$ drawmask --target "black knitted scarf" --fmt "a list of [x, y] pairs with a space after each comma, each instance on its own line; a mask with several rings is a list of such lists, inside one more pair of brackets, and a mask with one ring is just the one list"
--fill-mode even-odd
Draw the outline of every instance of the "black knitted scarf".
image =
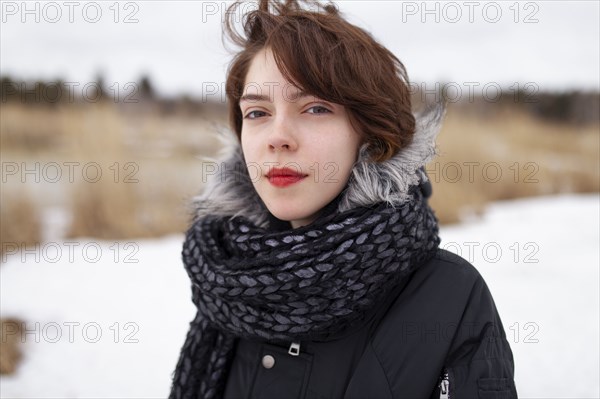
[[332, 339], [335, 334], [360, 323], [367, 312], [377, 306], [394, 287], [434, 254], [439, 242], [437, 221], [418, 186], [412, 186], [409, 200], [394, 208], [385, 201], [368, 207], [359, 207], [325, 216], [306, 226], [280, 231], [259, 227], [244, 217], [204, 217], [196, 220], [187, 233], [182, 254], [186, 269], [192, 281], [193, 301], [199, 310], [191, 324], [174, 374], [170, 398], [220, 398], [223, 394], [237, 337], [283, 342]]

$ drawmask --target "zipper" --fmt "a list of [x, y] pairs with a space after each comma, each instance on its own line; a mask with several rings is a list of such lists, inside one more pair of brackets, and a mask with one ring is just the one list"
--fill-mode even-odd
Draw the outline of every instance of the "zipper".
[[294, 356], [299, 356], [300, 352], [300, 343], [298, 342], [292, 342], [289, 348], [288, 353], [289, 355]]
[[449, 385], [449, 375], [448, 370], [444, 369], [441, 380], [439, 384], [440, 392], [440, 399], [450, 399]]

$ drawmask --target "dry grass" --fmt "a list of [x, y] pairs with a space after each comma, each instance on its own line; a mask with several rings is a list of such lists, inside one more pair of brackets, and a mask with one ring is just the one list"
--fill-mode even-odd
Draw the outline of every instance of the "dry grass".
[[23, 189], [19, 192], [6, 192], [4, 186], [1, 193], [0, 218], [0, 256], [7, 250], [16, 250], [17, 248], [28, 247], [40, 242], [41, 238], [41, 226], [38, 208], [31, 198], [27, 191]]
[[492, 117], [480, 117], [449, 109], [438, 143], [439, 156], [428, 167], [434, 186], [434, 195], [431, 202], [442, 223], [456, 223], [466, 214], [481, 212], [487, 202], [540, 195], [554, 194], [564, 192], [600, 192], [599, 149], [600, 128], [596, 125], [579, 127], [539, 121], [513, 108], [504, 108]]
[[22, 337], [21, 330], [22, 321], [14, 318], [6, 318], [4, 319], [0, 319], [0, 374], [5, 375], [13, 374], [15, 371], [22, 357], [21, 351], [19, 345]]
[[63, 144], [61, 140], [63, 137], [61, 130], [62, 121], [66, 108], [28, 107], [18, 104], [2, 103], [2, 116], [0, 119], [0, 127], [2, 146], [2, 151], [7, 151], [25, 149], [31, 153], [59, 148]]
[[136, 161], [125, 155], [123, 122], [111, 103], [101, 103], [84, 112], [74, 113], [71, 118], [64, 123], [63, 128], [70, 135], [71, 153], [76, 155], [77, 161], [82, 165], [96, 165], [83, 172], [73, 188], [70, 205], [72, 210], [73, 222], [68, 234], [69, 237], [87, 236], [121, 239], [140, 235], [141, 229], [136, 218], [136, 205], [139, 201], [136, 195], [133, 185], [137, 184], [135, 177], [129, 177], [123, 165], [131, 163], [135, 172]]
[[[2, 157], [16, 163], [27, 162], [30, 169], [36, 161], [42, 165], [53, 162], [63, 165], [68, 162], [76, 163], [74, 181], [68, 181], [68, 168], [63, 166], [63, 177], [58, 184], [46, 184], [47, 188], [57, 194], [48, 196], [65, 198], [61, 204], [72, 211], [72, 223], [67, 234], [70, 238], [83, 236], [103, 238], [152, 237], [183, 231], [189, 218], [185, 210], [185, 200], [198, 191], [199, 185], [190, 183], [190, 179], [197, 179], [199, 172], [190, 169], [198, 165], [197, 156], [213, 153], [216, 140], [205, 133], [214, 127], [203, 115], [177, 112], [164, 116], [157, 104], [140, 105], [125, 109], [114, 103], [72, 104], [53, 107], [28, 107], [9, 103], [3, 108], [1, 129]], [[2, 214], [3, 242], [17, 239], [7, 230], [33, 231], [35, 221], [39, 227], [39, 215], [30, 211], [48, 206], [50, 200], [44, 196], [35, 198], [35, 203], [22, 200], [23, 196], [3, 196]], [[8, 177], [8, 183], [3, 185], [3, 191], [12, 193], [36, 184], [32, 175], [25, 179], [18, 173]], [[91, 182], [84, 179], [83, 167], [90, 166], [85, 175]], [[24, 240], [20, 234], [18, 240], [36, 242], [38, 238]], [[101, 171], [101, 177], [96, 178], [97, 169]]]
[[[122, 239], [136, 237], [155, 237], [176, 232], [182, 232], [186, 225], [186, 218], [183, 213], [184, 195], [169, 187], [154, 189], [149, 185], [145, 187], [135, 187], [136, 183], [130, 183], [107, 181], [100, 181], [96, 183], [80, 182], [75, 188], [71, 209], [73, 213], [73, 222], [68, 234], [69, 237], [94, 237], [106, 239]], [[165, 176], [157, 176], [161, 181]]]

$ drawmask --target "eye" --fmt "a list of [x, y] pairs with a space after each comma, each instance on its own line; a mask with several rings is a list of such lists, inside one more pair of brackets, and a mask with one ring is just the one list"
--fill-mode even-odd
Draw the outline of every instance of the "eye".
[[263, 111], [255, 110], [247, 113], [244, 117], [244, 119], [255, 119], [265, 115], [267, 114]]
[[[312, 114], [323, 114], [329, 113], [333, 112], [331, 111], [327, 108], [323, 106], [318, 105], [316, 106], [311, 107], [305, 112]], [[313, 110], [313, 112], [309, 112], [312, 110]]]

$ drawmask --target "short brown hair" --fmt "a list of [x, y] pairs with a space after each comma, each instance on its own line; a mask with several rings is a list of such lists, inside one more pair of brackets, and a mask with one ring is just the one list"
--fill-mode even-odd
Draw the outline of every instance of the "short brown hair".
[[232, 60], [227, 73], [226, 92], [229, 103], [229, 115], [231, 127], [240, 139], [243, 117], [239, 105], [239, 100], [243, 93], [247, 73], [254, 56], [264, 48], [271, 48], [278, 67], [285, 78], [309, 94], [346, 107], [353, 127], [369, 145], [369, 155], [374, 162], [386, 161], [411, 142], [415, 129], [415, 119], [412, 111], [408, 77], [404, 66], [399, 59], [364, 30], [351, 24], [344, 19], [334, 4], [301, 1], [317, 10], [307, 10], [296, 0], [275, 1], [271, 0], [259, 0], [258, 7], [243, 15], [243, 33], [237, 32], [234, 26], [236, 13], [242, 4], [239, 0], [227, 9], [227, 18], [224, 25], [225, 34], [242, 49]]

